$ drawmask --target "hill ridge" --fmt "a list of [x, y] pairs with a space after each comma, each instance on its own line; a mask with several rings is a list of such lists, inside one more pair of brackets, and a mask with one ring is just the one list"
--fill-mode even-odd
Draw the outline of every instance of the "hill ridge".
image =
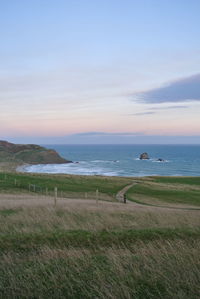
[[15, 144], [4, 140], [0, 140], [0, 162], [16, 162], [20, 164], [26, 163], [29, 164], [54, 164], [71, 163], [72, 161], [67, 160], [59, 155], [56, 151], [52, 149], [48, 149], [42, 146], [35, 144]]

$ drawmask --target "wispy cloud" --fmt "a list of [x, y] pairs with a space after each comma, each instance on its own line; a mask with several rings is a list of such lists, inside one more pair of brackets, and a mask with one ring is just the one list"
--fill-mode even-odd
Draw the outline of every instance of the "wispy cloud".
[[138, 116], [149, 115], [154, 114], [157, 112], [151, 111], [147, 111], [145, 112], [141, 112], [129, 114], [130, 115]]
[[172, 106], [158, 107], [149, 108], [149, 110], [153, 110], [151, 109], [156, 110], [161, 110], [176, 109], [184, 109], [189, 108], [189, 106], [183, 105], [173, 105], [175, 106]]
[[200, 101], [200, 74], [197, 74], [190, 77], [182, 79], [177, 80], [168, 84], [168, 85], [158, 88], [141, 93], [137, 94], [138, 99], [142, 100], [145, 103], [161, 103], [172, 102], [177, 103], [175, 102], [196, 101]]
[[162, 107], [164, 106], [158, 107], [151, 107], [146, 111], [134, 113], [127, 114], [129, 115], [132, 116], [138, 116], [149, 115], [156, 114], [160, 111], [164, 110], [179, 109], [185, 109], [189, 107], [190, 106], [183, 105], [185, 106], [181, 105], [177, 105], [173, 106], [168, 106]]

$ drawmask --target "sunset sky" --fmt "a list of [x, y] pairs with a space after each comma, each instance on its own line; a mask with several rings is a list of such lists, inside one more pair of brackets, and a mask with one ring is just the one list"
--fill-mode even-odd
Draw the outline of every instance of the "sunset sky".
[[0, 139], [16, 142], [43, 143], [200, 143], [200, 0], [176, 0], [172, 1], [152, 0], [32, 0], [10, 0], [0, 2]]

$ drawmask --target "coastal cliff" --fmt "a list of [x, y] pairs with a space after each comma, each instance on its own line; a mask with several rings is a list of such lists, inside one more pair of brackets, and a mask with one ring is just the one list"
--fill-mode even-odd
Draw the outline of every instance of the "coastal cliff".
[[73, 162], [63, 158], [54, 150], [45, 148], [38, 145], [32, 144], [15, 144], [5, 141], [0, 141], [0, 162], [2, 163], [7, 162], [11, 162], [19, 165], [20, 164], [25, 164], [23, 163], [32, 164], [55, 164], [68, 163]]

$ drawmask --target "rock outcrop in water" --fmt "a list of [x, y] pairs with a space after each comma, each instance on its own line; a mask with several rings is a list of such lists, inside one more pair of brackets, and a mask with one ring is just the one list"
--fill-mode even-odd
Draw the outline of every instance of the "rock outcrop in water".
[[15, 144], [5, 141], [0, 141], [0, 162], [12, 162], [20, 164], [25, 164], [23, 163], [32, 164], [55, 164], [68, 163], [73, 162], [63, 158], [54, 150], [45, 148], [38, 145], [32, 144]]
[[165, 160], [161, 158], [158, 158], [157, 161], [160, 162], [165, 162]]
[[149, 157], [148, 153], [145, 152], [140, 155], [140, 160], [145, 160], [149, 159]]

